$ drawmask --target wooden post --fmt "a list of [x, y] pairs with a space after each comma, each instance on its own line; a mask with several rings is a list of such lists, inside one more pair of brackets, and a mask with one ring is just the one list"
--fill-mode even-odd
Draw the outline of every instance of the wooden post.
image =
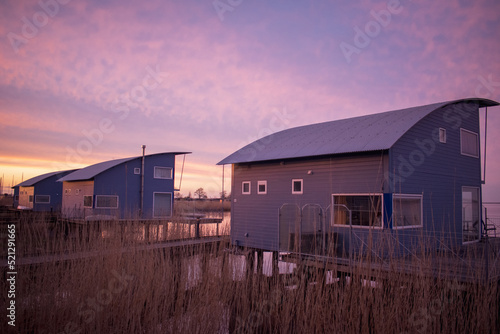
[[263, 250], [258, 250], [257, 253], [257, 275], [263, 275]]
[[255, 251], [253, 250], [252, 249], [246, 257], [246, 268], [247, 276], [252, 276], [254, 272], [255, 255]]
[[272, 275], [274, 279], [275, 280], [279, 279], [279, 253], [277, 252], [272, 252]]
[[125, 227], [126, 222], [127, 223], [126, 219], [125, 221], [121, 222], [118, 223], [120, 227], [120, 234], [121, 242], [123, 245], [124, 241]]
[[165, 241], [169, 238], [167, 237], [168, 231], [168, 222], [166, 219], [163, 224], [164, 229], [163, 230], [163, 240]]
[[145, 242], [149, 243], [149, 223], [147, 222], [144, 223], [145, 233]]
[[199, 228], [200, 226], [200, 218], [197, 218], [195, 228], [195, 238], [198, 238], [196, 239], [200, 238]]

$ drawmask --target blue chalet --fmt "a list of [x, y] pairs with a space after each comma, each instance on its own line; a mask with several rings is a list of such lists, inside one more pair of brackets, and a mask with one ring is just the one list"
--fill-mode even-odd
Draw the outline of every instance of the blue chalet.
[[60, 212], [62, 203], [62, 184], [56, 181], [59, 179], [76, 170], [67, 170], [48, 173], [34, 177], [14, 186], [14, 207], [16, 208], [29, 209], [35, 211], [56, 212]]
[[[382, 255], [388, 252], [411, 252], [424, 235], [428, 246], [435, 248], [448, 248], [479, 241], [482, 235], [481, 214], [481, 163], [479, 109], [500, 104], [486, 99], [474, 98], [444, 102], [352, 118], [291, 128], [265, 137], [238, 150], [217, 164], [232, 164], [231, 242], [235, 245], [270, 251], [299, 252], [339, 256], [372, 250], [374, 245], [381, 247]], [[383, 244], [395, 245], [386, 248]]]
[[114, 160], [98, 163], [78, 170], [59, 179], [62, 184], [63, 192], [62, 211], [64, 216], [68, 218], [83, 219], [157, 219], [172, 217], [175, 167], [175, 155], [186, 154], [190, 152], [168, 152]]

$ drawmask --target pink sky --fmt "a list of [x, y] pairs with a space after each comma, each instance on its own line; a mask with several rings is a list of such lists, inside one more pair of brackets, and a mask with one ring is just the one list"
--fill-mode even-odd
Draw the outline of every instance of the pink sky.
[[[500, 3], [494, 0], [466, 1], [361, 1], [354, 4], [350, 1], [321, 2], [256, 0], [186, 1], [104, 1], [62, 0], [22, 1], [6, 0], [0, 4], [0, 129], [2, 143], [0, 150], [0, 177], [5, 176], [6, 185], [49, 171], [81, 167], [105, 160], [140, 155], [142, 143], [147, 145], [147, 153], [170, 151], [193, 151], [187, 158], [181, 193], [186, 194], [202, 186], [214, 197], [220, 190], [222, 168], [214, 165], [238, 148], [274, 131], [301, 125], [468, 97], [482, 97], [500, 101], [500, 40]], [[500, 107], [490, 108], [488, 123], [487, 183], [483, 190], [485, 201], [500, 201], [500, 152]], [[355, 30], [369, 32], [369, 40], [356, 39]], [[357, 50], [346, 57], [340, 46], [349, 45]]]

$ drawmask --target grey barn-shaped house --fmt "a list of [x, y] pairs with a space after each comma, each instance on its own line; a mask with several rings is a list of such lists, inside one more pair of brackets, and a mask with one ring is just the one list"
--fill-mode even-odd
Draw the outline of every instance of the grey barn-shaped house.
[[412, 252], [411, 248], [425, 235], [428, 247], [457, 247], [480, 240], [482, 234], [481, 191], [482, 186], [479, 109], [500, 105], [495, 101], [479, 98], [470, 98], [438, 103], [369, 115], [291, 128], [264, 137], [238, 150], [221, 161], [217, 165], [232, 164], [231, 207], [231, 241], [233, 245], [269, 251], [291, 251], [338, 256], [373, 248], [382, 236], [393, 241], [394, 249], [380, 248], [382, 252]]

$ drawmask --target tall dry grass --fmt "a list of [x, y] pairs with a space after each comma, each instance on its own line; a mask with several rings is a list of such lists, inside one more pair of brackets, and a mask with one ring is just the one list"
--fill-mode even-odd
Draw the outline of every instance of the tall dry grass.
[[[254, 252], [230, 253], [228, 242], [170, 249], [142, 250], [135, 245], [118, 238], [103, 239], [99, 232], [90, 228], [85, 238], [65, 238], [59, 235], [54, 241], [40, 225], [37, 229], [26, 221], [16, 224], [18, 246], [27, 250], [35, 247], [40, 255], [92, 249], [98, 254], [84, 259], [28, 265], [17, 265], [16, 288], [16, 326], [14, 332], [25, 333], [324, 333], [496, 333], [500, 331], [499, 309], [500, 289], [497, 281], [484, 282], [480, 280], [468, 283], [429, 277], [423, 274], [424, 270], [409, 275], [396, 271], [374, 273], [381, 278], [374, 281], [367, 273], [362, 257], [354, 259], [347, 276], [339, 275], [335, 267], [324, 269], [323, 262], [317, 262], [317, 269], [298, 264], [292, 274], [277, 276], [257, 275], [254, 268], [247, 270], [245, 256]], [[415, 267], [429, 265], [426, 261], [414, 262]], [[1, 290], [8, 291], [6, 281], [2, 279]], [[6, 330], [11, 330], [4, 317], [3, 325]], [[386, 261], [401, 261], [390, 258]]]

